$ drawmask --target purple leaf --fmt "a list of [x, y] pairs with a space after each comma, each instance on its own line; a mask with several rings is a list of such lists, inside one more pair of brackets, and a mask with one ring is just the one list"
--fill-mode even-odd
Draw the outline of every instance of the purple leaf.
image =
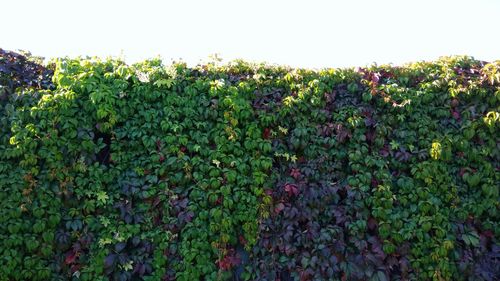
[[104, 266], [105, 268], [109, 268], [113, 266], [116, 259], [116, 254], [111, 254], [107, 256], [104, 261]]
[[122, 242], [118, 243], [115, 246], [115, 251], [119, 253], [120, 252], [126, 247], [126, 243]]

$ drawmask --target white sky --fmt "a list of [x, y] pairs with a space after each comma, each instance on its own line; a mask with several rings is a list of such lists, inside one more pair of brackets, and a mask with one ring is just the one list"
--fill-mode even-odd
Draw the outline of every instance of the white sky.
[[87, 55], [110, 56], [123, 56], [129, 63], [161, 55], [165, 62], [182, 59], [190, 64], [195, 64], [217, 52], [225, 60], [237, 58], [302, 67], [329, 67], [362, 66], [375, 62], [400, 64], [411, 61], [435, 59], [444, 55], [466, 54], [488, 61], [500, 59], [500, 0], [355, 0], [331, 1], [307, 0], [302, 1], [256, 0], [242, 1], [236, 0], [196, 1], [192, 0], [166, 1], [138, 0], [70, 0], [54, 1], [0, 0], [0, 48], [11, 50], [22, 49], [31, 51], [35, 55], [51, 57]]

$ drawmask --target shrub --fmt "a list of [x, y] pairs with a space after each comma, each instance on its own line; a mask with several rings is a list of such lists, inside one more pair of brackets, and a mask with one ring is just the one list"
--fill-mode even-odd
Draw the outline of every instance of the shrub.
[[[495, 280], [499, 275], [499, 159], [498, 138], [500, 95], [500, 63], [485, 63], [469, 57], [453, 57], [399, 67], [375, 66], [364, 69], [330, 69], [311, 71], [235, 61], [226, 65], [211, 64], [189, 67], [179, 62], [165, 67], [158, 59], [127, 66], [123, 61], [83, 58], [54, 60], [49, 70], [22, 56], [2, 51], [0, 82], [9, 91], [1, 103], [0, 182], [0, 280]], [[17, 68], [9, 67], [15, 57]]]

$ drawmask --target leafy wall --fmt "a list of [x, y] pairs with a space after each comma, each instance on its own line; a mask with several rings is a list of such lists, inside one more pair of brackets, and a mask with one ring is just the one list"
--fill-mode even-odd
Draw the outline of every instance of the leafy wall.
[[499, 180], [500, 62], [487, 63], [468, 57], [454, 57], [402, 66], [373, 66], [363, 69], [331, 69], [318, 71], [236, 62], [221, 66], [214, 63], [190, 68], [180, 62], [166, 67], [158, 59], [128, 66], [119, 60], [79, 59], [57, 59], [45, 66], [29, 57], [0, 50], [0, 280], [435, 280], [498, 280], [500, 273]]

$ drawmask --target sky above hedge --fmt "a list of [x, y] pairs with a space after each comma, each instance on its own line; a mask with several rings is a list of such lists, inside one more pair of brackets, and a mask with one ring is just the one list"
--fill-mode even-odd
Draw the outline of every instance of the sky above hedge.
[[166, 61], [182, 59], [190, 64], [195, 64], [208, 58], [210, 54], [218, 53], [224, 59], [242, 58], [246, 60], [263, 61], [302, 67], [337, 67], [365, 65], [374, 62], [399, 64], [410, 61], [435, 59], [443, 55], [454, 55], [467, 54], [483, 60], [494, 60], [500, 58], [500, 38], [497, 34], [500, 14], [500, 1], [492, 0], [392, 1], [388, 0], [314, 1], [271, 1], [267, 0], [239, 1], [230, 0], [200, 1], [189, 0], [181, 1], [107, 1], [97, 0], [75, 1], [35, 1], [18, 0], [2, 2], [2, 22], [6, 27], [2, 32], [0, 47], [13, 50], [21, 49], [29, 50], [35, 55], [50, 57], [69, 55], [123, 56], [128, 62], [135, 62], [160, 54]]

